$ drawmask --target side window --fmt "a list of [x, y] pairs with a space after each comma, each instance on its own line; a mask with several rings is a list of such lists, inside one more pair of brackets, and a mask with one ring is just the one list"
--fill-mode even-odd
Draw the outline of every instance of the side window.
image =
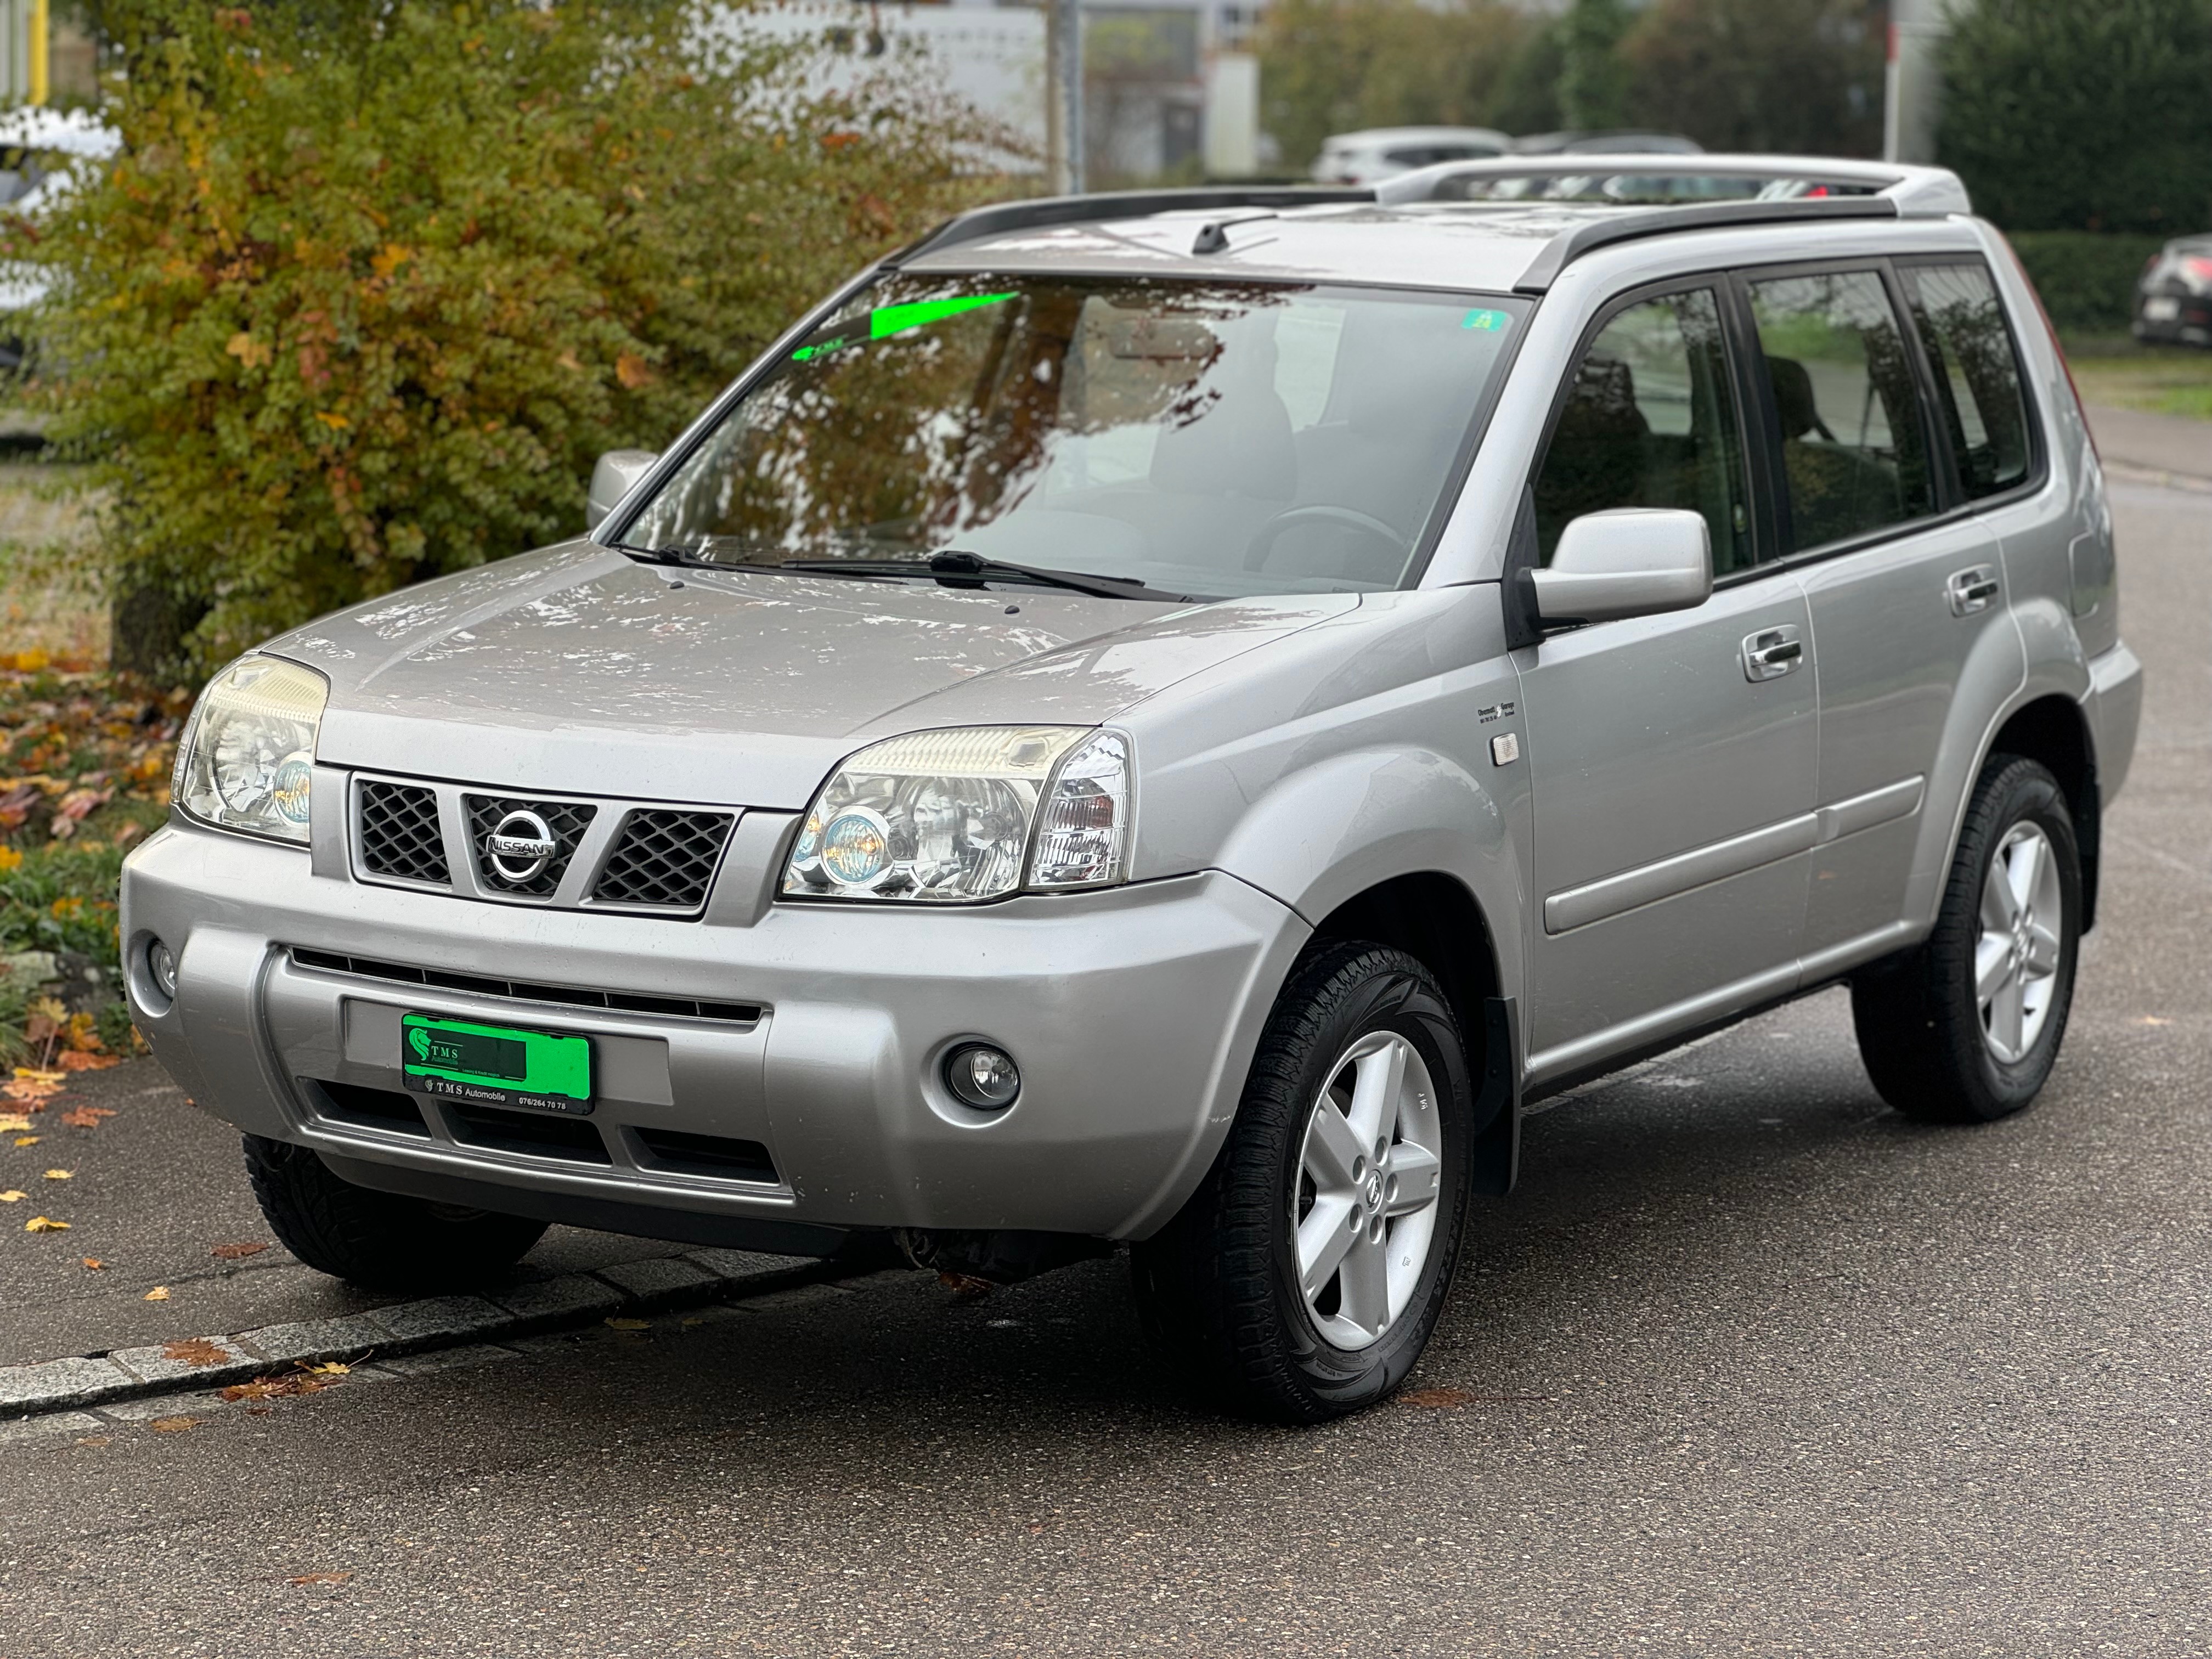
[[1957, 459], [1964, 494], [1973, 500], [2003, 492], [2027, 480], [2032, 462], [2021, 363], [1988, 268], [1976, 264], [1905, 266], [1901, 271], [1925, 348], [1931, 360], [1942, 416]]
[[1696, 289], [1644, 301], [1624, 309], [1602, 329], [1576, 366], [1570, 390], [1534, 485], [1540, 561], [1548, 565], [1566, 523], [1584, 514], [1620, 507], [1676, 507], [1698, 511], [1709, 522], [1717, 575], [1749, 564], [1751, 551], [1741, 435], [1717, 296], [1711, 289]]
[[1933, 481], [1923, 440], [1917, 389], [1897, 317], [1880, 274], [1866, 270], [1750, 282], [1748, 289], [1779, 421], [1782, 460], [1795, 549], [1814, 548], [1929, 515], [1936, 509]]

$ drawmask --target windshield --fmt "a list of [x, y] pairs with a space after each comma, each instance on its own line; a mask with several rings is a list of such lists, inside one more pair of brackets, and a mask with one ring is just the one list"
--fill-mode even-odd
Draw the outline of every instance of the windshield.
[[622, 534], [622, 546], [731, 564], [776, 566], [791, 561], [921, 560], [951, 551], [1202, 596], [1382, 589], [1400, 583], [1525, 303], [1512, 300], [1295, 285], [1109, 279], [901, 276], [874, 287], [855, 307], [814, 331], [734, 406]]

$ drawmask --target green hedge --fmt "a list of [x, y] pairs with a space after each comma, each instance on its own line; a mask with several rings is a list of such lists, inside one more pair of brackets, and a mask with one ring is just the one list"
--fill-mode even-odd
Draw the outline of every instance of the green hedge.
[[2063, 331], [2106, 333], [2127, 331], [2131, 319], [2135, 283], [2148, 259], [2161, 247], [2165, 239], [2155, 235], [2077, 231], [2045, 231], [2014, 233], [2008, 238], [2037, 288], [2054, 323]]

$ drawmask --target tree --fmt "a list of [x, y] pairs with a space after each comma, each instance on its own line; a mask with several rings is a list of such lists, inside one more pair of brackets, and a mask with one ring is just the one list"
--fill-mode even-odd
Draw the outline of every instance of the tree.
[[1713, 150], [1870, 155], [1880, 152], [1885, 24], [1881, 0], [1659, 0], [1640, 17], [1622, 46], [1632, 118], [1640, 125], [1686, 134]]
[[1260, 46], [1264, 121], [1290, 166], [1304, 167], [1331, 133], [1377, 126], [1415, 125], [1498, 125], [1498, 112], [1515, 94], [1511, 75], [1528, 43], [1544, 32], [1505, 0], [1448, 0], [1434, 6], [1414, 0], [1278, 0], [1267, 11]]
[[1558, 23], [1562, 58], [1558, 94], [1562, 121], [1568, 128], [1601, 130], [1624, 126], [1628, 119], [1628, 77], [1620, 47], [1633, 21], [1625, 0], [1574, 0]]
[[212, 9], [191, 0], [121, 0], [102, 17], [127, 68], [106, 112], [125, 148], [35, 223], [15, 225], [10, 253], [45, 264], [58, 284], [43, 332], [54, 436], [89, 460], [121, 614], [120, 661], [163, 672], [207, 664], [324, 611], [575, 532], [592, 457], [608, 447], [659, 447], [801, 309], [871, 253], [903, 240], [975, 192], [959, 162], [979, 125], [868, 85], [852, 95], [810, 91], [807, 57], [715, 31], [700, 0], [322, 3]]
[[1944, 97], [1940, 158], [1960, 173], [1981, 210], [2009, 228], [2118, 230], [2170, 234], [2204, 228], [2212, 220], [2212, 20], [2204, 0], [1984, 0], [1957, 17], [1942, 52]]

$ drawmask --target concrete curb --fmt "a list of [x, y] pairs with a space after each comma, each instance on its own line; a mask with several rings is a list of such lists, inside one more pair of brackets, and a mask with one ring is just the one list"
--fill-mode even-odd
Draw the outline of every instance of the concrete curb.
[[181, 1385], [201, 1388], [229, 1384], [301, 1364], [391, 1357], [495, 1340], [609, 1317], [700, 1305], [738, 1296], [750, 1300], [872, 1270], [718, 1249], [703, 1249], [507, 1288], [489, 1295], [432, 1297], [339, 1318], [265, 1326], [252, 1330], [0, 1369], [0, 1424], [171, 1391]]

